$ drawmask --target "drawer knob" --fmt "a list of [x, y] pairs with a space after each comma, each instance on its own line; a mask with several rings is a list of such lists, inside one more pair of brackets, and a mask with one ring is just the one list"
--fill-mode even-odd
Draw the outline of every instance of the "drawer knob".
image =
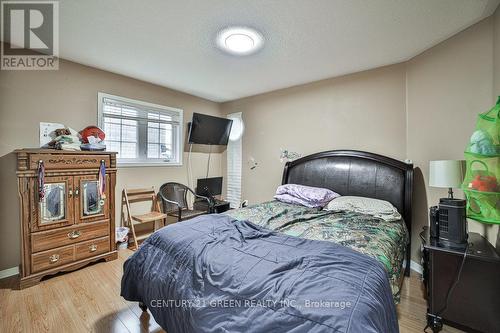
[[76, 238], [80, 237], [81, 233], [81, 232], [77, 230], [78, 231], [73, 231], [69, 233], [68, 234], [68, 238], [72, 239], [76, 239]]
[[58, 254], [54, 254], [50, 256], [49, 259], [50, 263], [54, 263], [58, 261], [60, 257]]
[[93, 245], [89, 246], [89, 250], [90, 252], [94, 252], [97, 251], [98, 246], [95, 244], [91, 244]]

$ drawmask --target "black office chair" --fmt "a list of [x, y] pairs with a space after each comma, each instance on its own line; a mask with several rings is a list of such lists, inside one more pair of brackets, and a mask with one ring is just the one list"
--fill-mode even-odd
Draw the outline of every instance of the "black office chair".
[[[200, 215], [210, 213], [210, 209], [212, 205], [211, 200], [208, 198], [197, 194], [187, 186], [179, 183], [170, 182], [162, 185], [159, 190], [158, 194], [161, 199], [163, 208], [163, 212], [170, 216], [177, 218], [178, 222], [190, 219]], [[197, 200], [206, 200], [208, 204], [207, 206], [207, 210], [203, 210], [189, 209], [187, 201], [187, 197], [188, 192], [192, 193]]]

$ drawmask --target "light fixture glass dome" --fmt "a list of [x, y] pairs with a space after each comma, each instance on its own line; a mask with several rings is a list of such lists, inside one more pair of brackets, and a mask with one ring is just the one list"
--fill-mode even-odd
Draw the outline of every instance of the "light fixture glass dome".
[[218, 33], [217, 40], [217, 45], [221, 50], [234, 55], [249, 55], [254, 53], [261, 49], [263, 45], [263, 38], [262, 34], [255, 30], [247, 27], [230, 27], [222, 30]]

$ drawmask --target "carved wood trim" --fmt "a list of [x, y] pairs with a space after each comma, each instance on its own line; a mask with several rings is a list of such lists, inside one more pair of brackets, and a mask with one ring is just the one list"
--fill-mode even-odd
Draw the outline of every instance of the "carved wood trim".
[[[47, 170], [46, 172], [46, 176], [62, 176], [70, 174], [71, 175], [93, 175], [97, 173], [99, 169], [72, 169], [68, 170]], [[36, 170], [28, 170], [26, 171], [18, 171], [17, 174], [18, 177], [36, 177], [37, 175]], [[109, 174], [116, 173], [117, 169], [110, 168], [106, 168], [106, 173]]]
[[102, 159], [106, 162], [106, 167], [110, 167], [110, 156], [102, 155], [63, 155], [41, 154], [31, 154], [29, 157], [30, 164], [29, 165], [30, 169], [37, 170], [39, 161], [43, 161], [46, 169], [70, 169], [95, 168], [99, 168]]
[[28, 168], [28, 154], [26, 153], [18, 153], [17, 158], [17, 166], [18, 170], [27, 170]]

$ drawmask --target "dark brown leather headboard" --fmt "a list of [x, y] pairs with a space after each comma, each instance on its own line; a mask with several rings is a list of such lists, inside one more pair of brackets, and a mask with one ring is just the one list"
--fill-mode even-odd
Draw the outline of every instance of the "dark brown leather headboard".
[[[286, 163], [283, 174], [282, 184], [293, 183], [330, 189], [344, 196], [360, 196], [379, 199], [388, 201], [396, 207], [403, 217], [408, 230], [411, 236], [413, 165], [394, 159], [373, 153], [350, 150], [333, 150], [309, 155], [291, 162]], [[410, 245], [407, 247], [407, 274], [409, 274], [409, 265]]]

